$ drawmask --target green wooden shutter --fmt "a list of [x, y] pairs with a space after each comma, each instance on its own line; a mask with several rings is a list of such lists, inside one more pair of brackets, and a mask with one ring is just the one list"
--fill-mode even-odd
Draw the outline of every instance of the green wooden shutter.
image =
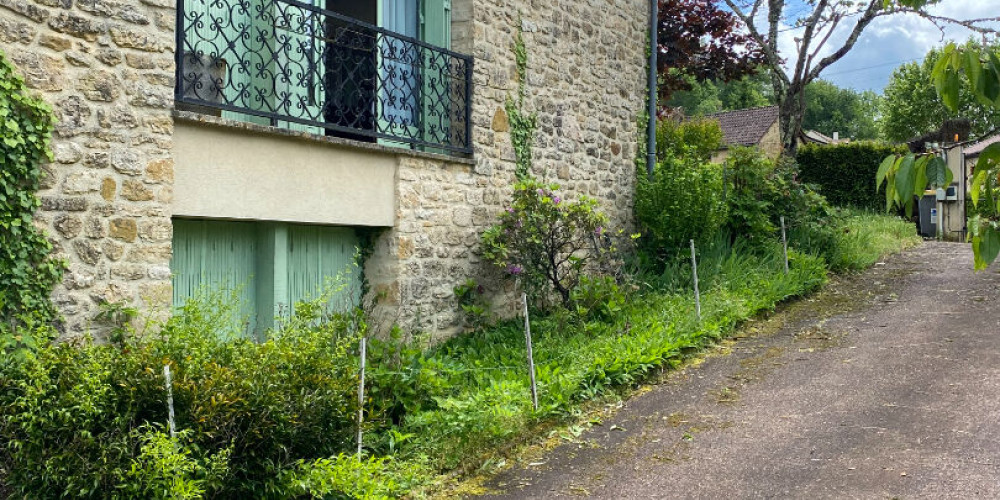
[[175, 219], [173, 223], [173, 255], [171, 261], [171, 268], [173, 275], [173, 305], [180, 308], [188, 299], [200, 293], [205, 293], [237, 291], [238, 311], [241, 317], [238, 325], [233, 325], [242, 333], [252, 333], [256, 327], [256, 287], [252, 282], [256, 266], [257, 242], [254, 223]]
[[[448, 137], [450, 133], [451, 114], [449, 57], [443, 54], [428, 53], [429, 59], [425, 60], [423, 66], [423, 82], [421, 110], [424, 134], [424, 141], [437, 142]], [[435, 46], [448, 49], [451, 45], [451, 0], [424, 0], [421, 32], [423, 41]], [[447, 151], [431, 148], [424, 148], [432, 152], [444, 153]]]
[[358, 304], [360, 297], [360, 271], [354, 267], [355, 256], [359, 243], [354, 231], [349, 228], [317, 226], [291, 225], [288, 230], [287, 286], [288, 292], [288, 303], [293, 304], [297, 302], [314, 298], [327, 286], [343, 287], [331, 300], [330, 305], [333, 310], [343, 311]]

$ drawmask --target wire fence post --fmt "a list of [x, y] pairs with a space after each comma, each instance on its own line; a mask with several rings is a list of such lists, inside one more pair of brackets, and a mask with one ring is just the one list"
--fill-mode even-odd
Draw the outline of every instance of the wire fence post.
[[701, 313], [700, 296], [697, 267], [696, 250], [694, 240], [691, 238], [690, 243], [693, 277], [695, 300], [696, 313], [699, 321], [701, 320]]
[[360, 368], [358, 394], [358, 400], [359, 404], [357, 422], [358, 420], [357, 437], [357, 456], [361, 456], [363, 445], [363, 436], [364, 400], [365, 380], [367, 339], [363, 335], [360, 340]]
[[525, 331], [530, 380], [533, 408], [536, 412], [538, 409], [538, 400], [535, 369], [533, 361], [533, 354], [528, 305], [526, 293], [522, 293], [522, 297], [524, 317]]
[[781, 215], [780, 219], [781, 223], [781, 234], [783, 247], [784, 261], [784, 271], [787, 276], [789, 272], [788, 249], [786, 233], [785, 217]]
[[165, 386], [167, 394], [168, 420], [168, 424], [169, 434], [172, 440], [176, 437], [175, 412], [172, 391], [172, 381], [171, 372], [169, 364], [165, 364], [163, 369], [165, 381]]

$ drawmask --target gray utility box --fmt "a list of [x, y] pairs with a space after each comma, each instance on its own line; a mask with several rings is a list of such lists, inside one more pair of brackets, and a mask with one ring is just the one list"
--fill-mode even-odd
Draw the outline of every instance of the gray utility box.
[[919, 221], [919, 231], [922, 236], [927, 237], [935, 237], [937, 233], [936, 231], [939, 214], [937, 212], [936, 201], [936, 197], [933, 191], [928, 191], [920, 198], [918, 203]]

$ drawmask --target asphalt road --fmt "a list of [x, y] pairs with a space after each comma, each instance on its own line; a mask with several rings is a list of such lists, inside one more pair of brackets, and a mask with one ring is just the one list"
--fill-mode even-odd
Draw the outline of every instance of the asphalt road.
[[824, 293], [790, 306], [770, 319], [745, 326], [736, 339], [704, 360], [666, 378], [652, 390], [628, 400], [625, 407], [578, 437], [495, 477], [488, 484], [494, 498], [694, 498], [717, 499], [756, 498], [1000, 498], [1000, 275], [995, 269], [973, 274], [969, 245], [930, 243], [888, 259], [861, 275], [833, 283]]

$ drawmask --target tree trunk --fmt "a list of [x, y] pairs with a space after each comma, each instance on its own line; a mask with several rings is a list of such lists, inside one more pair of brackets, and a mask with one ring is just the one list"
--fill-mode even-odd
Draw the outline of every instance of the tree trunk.
[[796, 154], [798, 143], [797, 138], [801, 135], [801, 131], [805, 109], [804, 94], [804, 85], [793, 84], [783, 96], [779, 100], [779, 123], [784, 154], [792, 156]]

